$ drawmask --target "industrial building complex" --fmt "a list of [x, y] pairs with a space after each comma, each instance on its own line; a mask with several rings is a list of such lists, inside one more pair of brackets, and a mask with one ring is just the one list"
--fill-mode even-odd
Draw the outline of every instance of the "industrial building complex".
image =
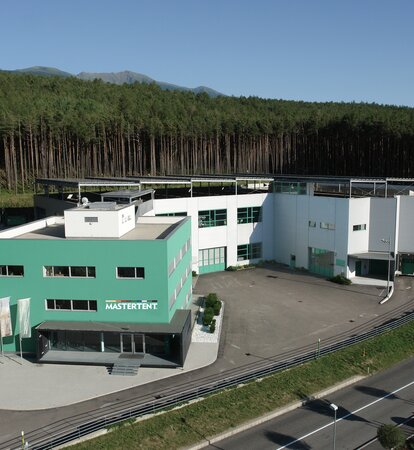
[[23, 351], [36, 352], [38, 360], [46, 362], [78, 362], [104, 364], [122, 356], [139, 355], [142, 366], [183, 366], [191, 338], [192, 271], [201, 274], [224, 270], [229, 267], [270, 260], [327, 277], [342, 275], [351, 279], [355, 277], [384, 277], [392, 280], [394, 274], [414, 275], [414, 240], [410, 229], [414, 215], [414, 198], [410, 190], [414, 180], [390, 178], [379, 179], [245, 175], [219, 176], [199, 176], [141, 177], [79, 180], [41, 179], [36, 181], [39, 192], [35, 197], [37, 221], [0, 232], [0, 297], [10, 298], [10, 312], [13, 334], [3, 337], [4, 351], [18, 351], [17, 299], [31, 298], [30, 313], [31, 339], [23, 339]]

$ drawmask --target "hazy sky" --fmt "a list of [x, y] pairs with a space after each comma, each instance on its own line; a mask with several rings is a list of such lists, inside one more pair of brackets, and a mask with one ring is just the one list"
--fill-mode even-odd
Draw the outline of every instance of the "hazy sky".
[[69, 72], [111, 72], [129, 70], [143, 73], [155, 79], [190, 87], [206, 85], [228, 95], [319, 101], [361, 101], [414, 106], [414, 0], [145, 0], [3, 0], [1, 4], [0, 51], [0, 69], [13, 69], [39, 65], [56, 67]]

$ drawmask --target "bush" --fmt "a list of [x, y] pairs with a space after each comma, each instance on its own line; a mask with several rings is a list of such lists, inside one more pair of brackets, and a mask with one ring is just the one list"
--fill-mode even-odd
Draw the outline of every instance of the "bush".
[[209, 293], [206, 298], [205, 300], [205, 304], [206, 308], [214, 308], [214, 305], [219, 301], [216, 293]]
[[394, 425], [390, 424], [385, 424], [378, 428], [377, 432], [377, 436], [378, 440], [383, 448], [387, 449], [398, 448], [405, 443], [405, 437], [404, 433], [401, 429]]
[[235, 266], [229, 266], [224, 270], [229, 271], [236, 271], [239, 269]]
[[213, 319], [214, 315], [214, 310], [211, 308], [207, 307], [206, 309], [205, 307], [203, 318], [203, 325], [207, 326], [210, 325]]
[[213, 307], [214, 315], [217, 316], [221, 313], [220, 312], [222, 304], [220, 300], [217, 300], [217, 301], [214, 305]]
[[336, 276], [329, 278], [329, 281], [342, 285], [349, 285], [352, 283], [349, 279], [342, 275], [336, 275]]
[[193, 270], [192, 272], [192, 276], [195, 277], [197, 276], [197, 272]]
[[216, 321], [214, 318], [211, 322], [209, 329], [210, 333], [214, 333], [215, 331], [216, 325]]

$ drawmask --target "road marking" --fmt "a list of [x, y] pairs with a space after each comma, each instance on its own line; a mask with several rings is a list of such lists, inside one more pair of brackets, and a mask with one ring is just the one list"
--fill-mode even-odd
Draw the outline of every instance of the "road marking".
[[[414, 385], [414, 381], [413, 381], [391, 392], [386, 395], [375, 400], [351, 412], [340, 418], [336, 421], [337, 423], [375, 404], [403, 390], [413, 385]], [[319, 432], [333, 425], [335, 421], [332, 421], [327, 424], [304, 435], [297, 439], [296, 439], [281, 447], [278, 447], [278, 450], [281, 450], [287, 448], [292, 445], [305, 439], [310, 436]]]

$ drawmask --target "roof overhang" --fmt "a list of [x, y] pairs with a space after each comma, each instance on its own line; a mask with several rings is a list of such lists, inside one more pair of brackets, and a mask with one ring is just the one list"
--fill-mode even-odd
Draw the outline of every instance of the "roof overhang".
[[393, 256], [387, 252], [379, 252], [369, 251], [367, 252], [357, 253], [353, 254], [349, 254], [349, 256], [358, 259], [383, 260], [386, 260], [391, 259], [389, 260], [394, 260]]

